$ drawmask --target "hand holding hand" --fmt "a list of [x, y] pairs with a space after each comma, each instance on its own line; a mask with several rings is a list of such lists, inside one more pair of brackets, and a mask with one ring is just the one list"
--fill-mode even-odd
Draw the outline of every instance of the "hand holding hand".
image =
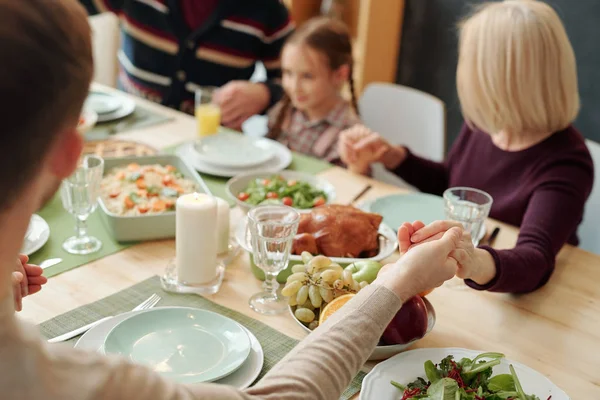
[[338, 151], [343, 162], [349, 166], [351, 170], [362, 173], [366, 172], [371, 164], [379, 161], [383, 156], [391, 147], [380, 135], [372, 131], [363, 125], [358, 124], [341, 132], [338, 144]]
[[437, 287], [453, 277], [457, 270], [457, 261], [450, 256], [458, 247], [461, 242], [462, 230], [458, 228], [453, 228], [448, 230], [438, 239], [416, 246], [405, 252], [403, 256], [395, 263], [384, 266], [380, 271], [374, 283], [382, 285], [396, 293], [401, 300], [405, 301], [421, 292]]
[[[462, 279], [470, 279], [480, 284], [484, 284], [493, 279], [496, 273], [495, 262], [487, 250], [474, 248], [470, 233], [464, 232], [460, 241], [456, 249], [449, 255], [457, 261], [458, 267], [456, 275]], [[406, 223], [401, 226], [399, 230], [398, 237], [400, 245], [400, 252], [405, 251], [415, 246], [439, 239], [446, 232], [451, 229], [458, 229], [463, 230], [463, 226], [460, 222], [452, 221], [436, 221], [426, 226], [422, 222], [418, 221], [413, 224]]]
[[269, 103], [270, 99], [270, 93], [266, 85], [259, 83], [255, 83], [248, 81], [230, 81], [215, 92], [214, 99], [215, 103], [219, 105], [221, 110], [222, 125], [233, 129], [240, 130], [243, 122], [254, 115], [259, 114], [265, 110]]

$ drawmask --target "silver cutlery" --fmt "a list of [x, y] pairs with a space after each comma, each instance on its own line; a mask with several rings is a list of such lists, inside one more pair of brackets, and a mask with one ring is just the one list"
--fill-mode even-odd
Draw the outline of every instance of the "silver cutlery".
[[42, 269], [44, 269], [49, 268], [62, 262], [64, 260], [61, 258], [53, 258], [45, 260], [39, 265]]
[[[114, 317], [112, 316], [106, 317], [76, 329], [48, 340], [49, 343], [53, 343], [62, 342], [68, 340], [84, 333], [98, 325], [103, 322]], [[131, 310], [134, 311], [138, 311], [150, 309], [154, 307], [162, 298], [156, 294], [153, 295], [136, 307]]]
[[348, 205], [352, 205], [362, 198], [366, 193], [372, 189], [372, 186], [370, 185], [366, 185], [361, 192], [359, 192], [349, 203], [348, 201]]

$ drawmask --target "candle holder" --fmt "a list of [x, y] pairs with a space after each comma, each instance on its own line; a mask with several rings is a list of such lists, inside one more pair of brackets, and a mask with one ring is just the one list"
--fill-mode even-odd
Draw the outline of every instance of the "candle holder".
[[217, 255], [218, 261], [222, 263], [227, 268], [236, 258], [240, 253], [241, 248], [237, 241], [233, 236], [229, 238], [228, 250], [225, 252]]
[[164, 290], [170, 292], [184, 294], [188, 294], [209, 295], [217, 293], [219, 291], [223, 281], [225, 270], [225, 266], [222, 261], [218, 261], [216, 268], [216, 274], [215, 279], [205, 283], [199, 284], [188, 283], [179, 281], [177, 273], [177, 269], [175, 259], [172, 259], [168, 264], [163, 275], [161, 278], [161, 284]]

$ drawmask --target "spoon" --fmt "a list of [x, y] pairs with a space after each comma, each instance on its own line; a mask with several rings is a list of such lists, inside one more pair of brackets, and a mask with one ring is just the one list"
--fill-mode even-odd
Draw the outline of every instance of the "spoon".
[[63, 260], [60, 258], [53, 258], [45, 260], [40, 264], [40, 268], [45, 269], [58, 264], [62, 262]]

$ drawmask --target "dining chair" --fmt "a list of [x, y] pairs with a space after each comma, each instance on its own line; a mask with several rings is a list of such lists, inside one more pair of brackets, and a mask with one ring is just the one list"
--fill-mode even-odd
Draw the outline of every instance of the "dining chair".
[[[445, 128], [445, 107], [443, 101], [432, 95], [409, 87], [387, 83], [372, 83], [367, 86], [359, 100], [359, 106], [360, 116], [363, 124], [382, 135], [389, 143], [406, 145], [414, 153], [438, 162], [444, 160], [446, 135]], [[373, 172], [373, 178], [398, 186], [407, 187], [406, 183], [388, 171], [380, 165], [374, 165]]]
[[593, 188], [585, 207], [583, 220], [579, 228], [578, 232], [580, 240], [580, 247], [585, 250], [598, 254], [600, 254], [600, 143], [587, 139], [586, 143], [593, 159], [595, 170], [595, 180]]
[[90, 16], [89, 19], [92, 31], [92, 42], [94, 61], [94, 81], [114, 88], [117, 84], [118, 64], [117, 55], [120, 45], [119, 20], [116, 15], [110, 12], [106, 12], [98, 15]]

